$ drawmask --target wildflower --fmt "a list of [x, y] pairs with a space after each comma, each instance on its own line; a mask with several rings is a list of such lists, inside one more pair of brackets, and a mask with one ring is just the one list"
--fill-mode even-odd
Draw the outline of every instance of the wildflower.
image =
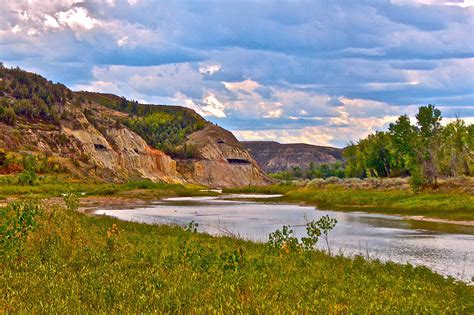
[[119, 234], [119, 229], [117, 225], [115, 224], [113, 224], [112, 227], [107, 229], [107, 237], [110, 238], [115, 236]]

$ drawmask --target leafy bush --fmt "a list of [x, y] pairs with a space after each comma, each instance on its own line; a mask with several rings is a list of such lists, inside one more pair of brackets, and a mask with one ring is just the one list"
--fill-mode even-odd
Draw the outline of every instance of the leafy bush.
[[4, 214], [1, 233], [2, 235], [2, 244], [5, 249], [9, 250], [13, 250], [15, 255], [20, 255], [22, 242], [24, 242], [27, 237], [36, 227], [37, 223], [36, 218], [43, 212], [43, 208], [41, 204], [38, 200], [31, 199], [21, 200], [10, 203]]
[[294, 236], [294, 233], [290, 226], [283, 226], [281, 231], [278, 229], [274, 232], [270, 233], [268, 242], [267, 244], [272, 248], [287, 252], [298, 250], [308, 251], [309, 250], [313, 250], [317, 243], [321, 234], [325, 239], [329, 256], [331, 253], [328, 236], [329, 232], [335, 227], [337, 220], [326, 215], [315, 221], [308, 222], [306, 225], [306, 230], [307, 236], [300, 239]]
[[37, 164], [36, 157], [32, 155], [25, 155], [23, 158], [23, 164], [24, 168], [22, 172], [18, 174], [18, 183], [22, 185], [34, 185], [38, 177], [37, 178], [36, 172]]

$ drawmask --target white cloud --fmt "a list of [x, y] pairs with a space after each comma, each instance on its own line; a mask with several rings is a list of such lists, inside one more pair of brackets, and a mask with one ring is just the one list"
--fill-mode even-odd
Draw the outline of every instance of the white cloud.
[[11, 32], [15, 34], [16, 33], [20, 32], [22, 30], [20, 26], [18, 24], [14, 26], [11, 30]]
[[73, 90], [80, 91], [82, 90], [85, 91], [97, 92], [108, 93], [119, 95], [123, 95], [123, 91], [121, 90], [119, 86], [112, 82], [100, 81], [94, 81], [89, 84], [81, 85], [82, 84], [78, 85], [72, 87]]
[[120, 47], [125, 46], [128, 42], [128, 36], [124, 36], [120, 37], [117, 41], [117, 45]]
[[199, 69], [200, 74], [211, 75], [217, 72], [221, 69], [221, 65], [216, 63], [201, 63]]
[[248, 92], [253, 92], [256, 88], [260, 87], [260, 84], [250, 79], [246, 79], [246, 80], [239, 82], [222, 82], [227, 89], [231, 91], [235, 91], [242, 90]]
[[45, 27], [53, 29], [57, 29], [61, 27], [60, 26], [57, 20], [53, 17], [47, 14], [45, 14], [44, 19], [45, 19], [44, 23]]
[[202, 107], [202, 111], [208, 115], [206, 116], [212, 116], [221, 118], [226, 117], [225, 108], [226, 108], [224, 104], [220, 101], [218, 100], [214, 94], [210, 93], [204, 98], [203, 103], [205, 106]]
[[282, 113], [283, 113], [282, 109], [278, 109], [274, 110], [270, 110], [267, 114], [263, 115], [263, 118], [277, 118], [281, 117]]
[[82, 7], [75, 7], [66, 11], [56, 12], [55, 16], [59, 24], [70, 28], [75, 31], [82, 30], [90, 30], [99, 25], [100, 25], [100, 22], [94, 18], [90, 16], [88, 10]]

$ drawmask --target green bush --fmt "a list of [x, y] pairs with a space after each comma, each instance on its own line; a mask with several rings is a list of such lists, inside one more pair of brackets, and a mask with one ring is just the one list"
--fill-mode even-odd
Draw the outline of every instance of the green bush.
[[[32, 199], [22, 200], [10, 203], [5, 212], [3, 212], [2, 227], [2, 247], [8, 251], [13, 250], [16, 257], [21, 254], [21, 244], [26, 241], [27, 236], [36, 229], [37, 222], [36, 220], [38, 215], [42, 214], [43, 210], [41, 203], [37, 200]], [[7, 255], [12, 253], [8, 252]]]

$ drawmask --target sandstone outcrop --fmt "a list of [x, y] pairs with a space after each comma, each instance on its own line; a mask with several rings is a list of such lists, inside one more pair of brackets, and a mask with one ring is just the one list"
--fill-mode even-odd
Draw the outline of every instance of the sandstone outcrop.
[[179, 172], [186, 180], [215, 188], [223, 188], [241, 186], [258, 186], [271, 184], [274, 181], [264, 173], [249, 153], [230, 132], [222, 128], [209, 123], [205, 128], [190, 135], [185, 143], [196, 151], [196, 159], [178, 160], [177, 168]]

